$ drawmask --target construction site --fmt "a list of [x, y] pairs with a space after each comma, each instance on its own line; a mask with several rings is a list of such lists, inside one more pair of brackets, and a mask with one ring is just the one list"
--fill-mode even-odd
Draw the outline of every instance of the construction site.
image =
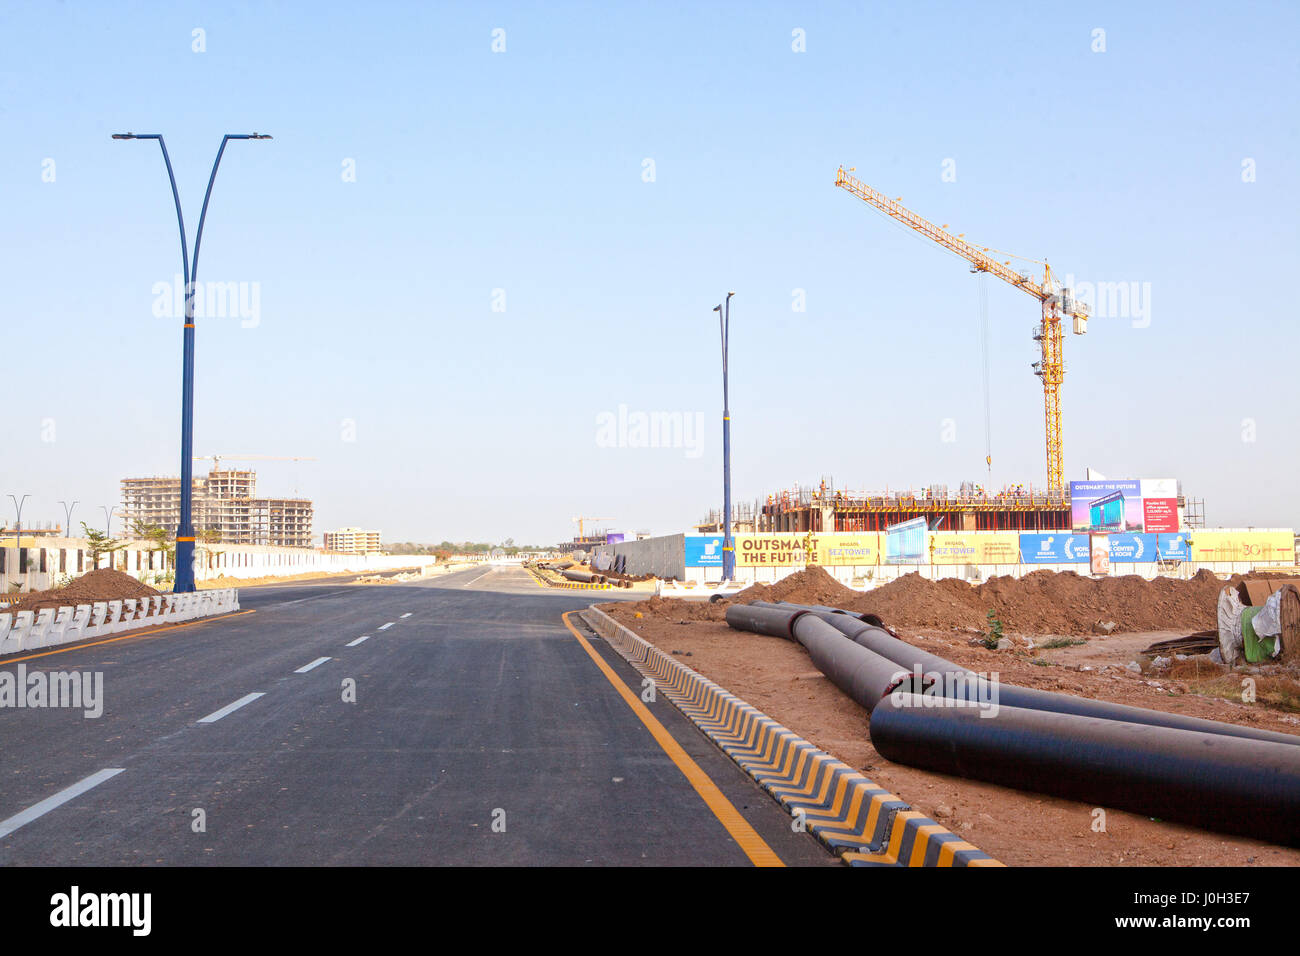
[[[1300, 564], [1293, 528], [1208, 528], [1204, 500], [1185, 494], [1178, 478], [1109, 478], [1093, 470], [1067, 482], [1063, 434], [1064, 328], [1084, 335], [1091, 309], [1058, 281], [1045, 260], [1038, 280], [996, 250], [977, 246], [910, 211], [840, 167], [834, 185], [969, 263], [970, 271], [1010, 283], [1038, 303], [1036, 375], [1042, 383], [1046, 481], [990, 487], [974, 480], [905, 490], [851, 491], [826, 478], [708, 513], [687, 531], [657, 536], [582, 534], [563, 548], [570, 560], [534, 567], [539, 584], [561, 587], [626, 588], [629, 575], [654, 582], [654, 597], [595, 604], [585, 619], [644, 673], [679, 688], [700, 680], [736, 696], [767, 729], [745, 735], [740, 704], [727, 722], [714, 705], [702, 729], [760, 780], [802, 748], [821, 770], [765, 783], [790, 812], [815, 814], [825, 844], [851, 864], [971, 865], [1138, 866], [1300, 865]], [[914, 829], [890, 832], [871, 820], [893, 802], [916, 817]], [[856, 812], [848, 788], [831, 797], [833, 781], [857, 774], [866, 795]], [[991, 467], [987, 350], [984, 355], [985, 462]], [[981, 292], [981, 322], [987, 327], [986, 292]], [[860, 824], [871, 836], [844, 835]]]
[[[232, 545], [255, 545], [310, 549], [313, 543], [313, 505], [310, 499], [294, 497], [258, 497], [256, 471], [224, 469], [215, 464], [206, 476], [193, 478], [193, 523], [205, 540]], [[121, 479], [121, 503], [128, 533], [139, 534], [144, 529], [160, 527], [173, 535], [181, 519], [181, 479], [176, 477], [141, 477]]]

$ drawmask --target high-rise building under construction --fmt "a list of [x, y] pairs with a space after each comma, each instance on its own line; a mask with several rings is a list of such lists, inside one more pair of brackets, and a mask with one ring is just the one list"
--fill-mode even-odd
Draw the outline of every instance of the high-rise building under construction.
[[[310, 499], [256, 497], [256, 473], [251, 470], [214, 469], [204, 478], [193, 478], [193, 524], [202, 539], [205, 533], [223, 544], [266, 545], [307, 548], [312, 546], [313, 505]], [[121, 483], [125, 525], [128, 535], [139, 534], [146, 528], [159, 527], [174, 535], [180, 519], [181, 479], [173, 477], [124, 478]]]

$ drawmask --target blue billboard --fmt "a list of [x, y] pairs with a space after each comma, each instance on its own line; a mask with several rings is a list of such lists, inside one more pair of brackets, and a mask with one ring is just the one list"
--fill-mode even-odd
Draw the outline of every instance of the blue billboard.
[[[1180, 533], [1112, 533], [1107, 535], [1109, 547], [1109, 558], [1112, 563], [1149, 563], [1158, 560], [1192, 560], [1186, 534]], [[1060, 533], [1050, 534], [1020, 534], [1021, 562], [1028, 563], [1060, 564], [1069, 563], [1087, 563], [1089, 559], [1089, 536], [1084, 534]]]
[[1060, 564], [1065, 563], [1087, 563], [1089, 559], [1089, 539], [1087, 535], [1059, 532], [1055, 533], [1020, 534], [1021, 562], [1028, 563]]
[[685, 535], [685, 567], [722, 567], [723, 535]]
[[926, 553], [928, 525], [925, 517], [919, 517], [888, 526], [885, 532], [885, 564], [901, 564], [924, 563], [930, 561]]

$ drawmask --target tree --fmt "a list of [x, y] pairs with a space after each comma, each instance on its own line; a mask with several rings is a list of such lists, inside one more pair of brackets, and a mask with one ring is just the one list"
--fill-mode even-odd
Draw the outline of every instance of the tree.
[[100, 556], [107, 554], [110, 558], [110, 569], [112, 565], [112, 554], [126, 547], [126, 542], [112, 539], [106, 533], [90, 528], [83, 520], [81, 524], [86, 540], [92, 569], [98, 568]]
[[171, 543], [169, 534], [163, 527], [147, 525], [137, 519], [134, 524], [133, 531], [141, 539], [150, 542], [150, 552], [162, 551], [169, 563], [174, 563], [175, 546]]

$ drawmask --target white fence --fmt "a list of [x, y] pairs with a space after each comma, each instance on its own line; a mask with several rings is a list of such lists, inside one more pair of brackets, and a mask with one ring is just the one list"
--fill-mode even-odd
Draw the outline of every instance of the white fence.
[[238, 592], [232, 588], [178, 594], [169, 594], [88, 604], [14, 612], [0, 609], [0, 656], [120, 633], [141, 628], [182, 622], [239, 610]]
[[[263, 577], [282, 577], [306, 573], [360, 573], [420, 567], [434, 563], [435, 557], [426, 555], [352, 555], [295, 548], [202, 544], [196, 548], [195, 580], [206, 581], [220, 578], [243, 579]], [[0, 592], [45, 590], [65, 579], [75, 578], [93, 568], [85, 539], [49, 538], [28, 548], [0, 547]], [[162, 550], [152, 550], [145, 542], [132, 542], [111, 556], [112, 567], [156, 587], [170, 581], [173, 569]], [[99, 568], [109, 567], [109, 556], [101, 555], [98, 562]]]

